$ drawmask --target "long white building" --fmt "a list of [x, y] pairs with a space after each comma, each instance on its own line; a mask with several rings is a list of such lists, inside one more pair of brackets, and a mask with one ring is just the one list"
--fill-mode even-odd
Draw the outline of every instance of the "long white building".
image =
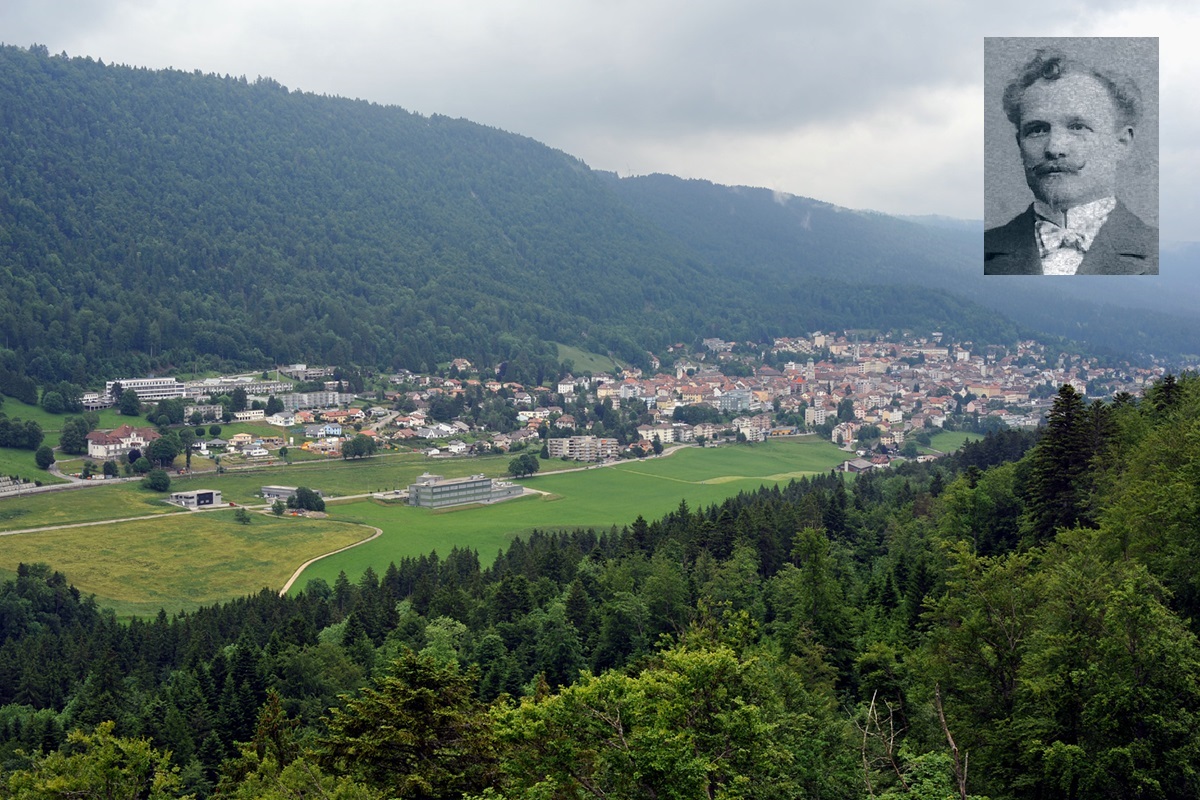
[[107, 381], [105, 387], [105, 398], [114, 403], [120, 399], [113, 396], [112, 390], [114, 385], [119, 383], [123, 391], [131, 389], [137, 394], [140, 402], [153, 402], [166, 399], [182, 398], [186, 396], [186, 385], [173, 378], [147, 378], [141, 379], [132, 378], [115, 381]]

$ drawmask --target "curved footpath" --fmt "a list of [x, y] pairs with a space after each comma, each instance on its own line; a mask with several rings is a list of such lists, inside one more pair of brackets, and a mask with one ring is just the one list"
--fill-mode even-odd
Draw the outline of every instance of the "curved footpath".
[[[5, 531], [0, 531], [0, 537], [104, 525], [117, 523], [156, 520], [197, 512], [187, 511], [180, 511], [161, 514], [54, 525]], [[368, 537], [333, 551], [316, 556], [301, 564], [293, 573], [280, 591], [280, 596], [285, 595], [307, 567], [320, 560], [343, 552], [376, 539], [383, 534], [382, 529], [374, 526], [362, 525], [371, 529], [375, 532]], [[348, 524], [359, 525], [362, 523], [344, 523]]]
[[[180, 511], [145, 516], [55, 525], [6, 531], [0, 531], [0, 536], [25, 534], [56, 530], [162, 518], [183, 514], [197, 513], [193, 511]], [[320, 560], [341, 553], [379, 538], [383, 533], [382, 529], [364, 524], [375, 532], [367, 538], [330, 552], [312, 558], [300, 565], [286, 582], [280, 591], [280, 597], [287, 593], [306, 568]], [[73, 483], [39, 487], [28, 491], [50, 491], [76, 488], [89, 485], [89, 481], [85, 481], [62, 475]], [[615, 460], [608, 462], [549, 472], [544, 474], [559, 474], [567, 472], [583, 471], [600, 467], [613, 466], [625, 461]], [[327, 499], [340, 501], [373, 497], [374, 492]], [[683, 444], [666, 448], [659, 457], [668, 456], [685, 446]], [[539, 490], [525, 486], [526, 493], [547, 494]], [[107, 479], [111, 481], [140, 480], [140, 477], [128, 478]], [[269, 508], [266, 506], [241, 506], [256, 510]]]
[[[383, 534], [382, 529], [372, 526], [364, 525], [364, 527], [372, 528], [375, 532], [372, 536], [333, 551], [320, 555], [308, 560], [298, 567], [282, 588], [279, 593], [281, 597], [285, 596], [295, 582], [300, 576], [305, 569], [314, 563], [325, 558], [338, 554], [374, 540]], [[362, 524], [360, 523], [346, 523], [349, 524]]]
[[0, 531], [0, 536], [7, 536], [36, 533], [56, 530], [105, 525], [116, 523], [131, 522], [146, 520], [162, 519], [195, 512], [183, 511], [171, 512], [133, 517], [116, 518], [93, 521], [60, 524], [33, 528]]

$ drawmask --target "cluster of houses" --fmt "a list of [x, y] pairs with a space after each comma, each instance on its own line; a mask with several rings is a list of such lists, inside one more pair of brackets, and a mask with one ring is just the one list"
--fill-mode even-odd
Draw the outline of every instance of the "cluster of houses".
[[[1065, 382], [1084, 395], [1097, 381], [1109, 392], [1137, 393], [1164, 373], [1161, 368], [1101, 367], [1093, 360], [1050, 353], [1038, 342], [1026, 341], [1013, 348], [944, 341], [941, 335], [860, 341], [849, 335], [820, 333], [774, 340], [772, 350], [779, 369], [761, 363], [746, 377], [725, 375], [723, 365], [735, 361], [746, 371], [734, 343], [705, 338], [703, 353], [678, 355], [670, 371], [644, 375], [637, 369], [578, 378], [568, 375], [551, 386], [533, 388], [486, 378], [422, 376], [405, 371], [392, 378], [409, 389], [384, 393], [389, 402], [410, 399], [418, 409], [402, 415], [387, 407], [347, 407], [354, 398], [331, 380], [322, 392], [295, 393], [293, 383], [248, 377], [211, 379], [184, 384], [171, 378], [132, 379], [118, 382], [149, 402], [166, 397], [203, 397], [241, 387], [253, 399], [283, 398], [285, 410], [268, 416], [261, 408], [236, 413], [235, 421], [258, 421], [305, 434], [302, 449], [338, 456], [343, 441], [360, 433], [396, 443], [429, 442], [429, 455], [460, 455], [536, 445], [547, 431], [550, 456], [597, 462], [620, 454], [616, 439], [591, 435], [590, 424], [553, 405], [538, 405], [537, 398], [556, 393], [565, 404], [579, 398], [616, 407], [633, 399], [644, 405], [651, 422], [638, 428], [639, 441], [628, 444], [647, 452], [653, 445], [715, 440], [728, 433], [752, 442], [815, 428], [829, 431], [829, 440], [851, 449], [867, 425], [882, 444], [899, 448], [914, 431], [941, 427], [954, 412], [994, 417], [1011, 427], [1036, 426], [1052, 403], [1053, 390]], [[433, 421], [426, 410], [438, 395], [457, 395], [474, 388], [507, 398], [516, 408], [520, 429], [507, 433], [474, 430], [465, 421]], [[159, 436], [155, 429], [124, 426], [113, 431], [88, 434], [88, 456], [104, 461], [146, 446]], [[217, 450], [259, 458], [284, 445], [284, 438], [242, 435], [198, 443], [201, 452]], [[673, 419], [675, 409], [700, 403], [724, 413], [731, 422], [690, 425]], [[223, 412], [222, 405], [188, 405], [185, 416], [208, 419]], [[294, 365], [282, 371], [297, 376], [329, 376], [329, 368]], [[470, 374], [474, 367], [464, 359], [455, 359], [450, 375]]]
[[[88, 458], [98, 461], [117, 460], [135, 450], [142, 452], [153, 442], [162, 436], [154, 427], [135, 427], [127, 424], [110, 431], [96, 430], [86, 435]], [[242, 432], [225, 439], [216, 437], [206, 440], [197, 441], [193, 446], [201, 455], [207, 456], [214, 452], [239, 454], [249, 458], [264, 458], [270, 455], [270, 449], [277, 449], [285, 444], [283, 437], [260, 436]]]

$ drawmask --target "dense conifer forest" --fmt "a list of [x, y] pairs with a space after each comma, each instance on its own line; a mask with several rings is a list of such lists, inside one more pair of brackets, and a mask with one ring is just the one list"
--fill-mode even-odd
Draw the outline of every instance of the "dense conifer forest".
[[1168, 376], [1143, 397], [1090, 403], [1064, 385], [1041, 434], [1001, 431], [935, 462], [845, 478], [835, 473], [761, 489], [706, 508], [680, 507], [660, 520], [634, 519], [621, 529], [534, 532], [482, 564], [480, 554], [458, 548], [307, 586], [286, 598], [268, 591], [175, 617], [119, 621], [78, 592], [51, 565], [26, 565], [0, 592], [0, 798], [101, 796], [95, 786], [126, 787], [128, 797], [549, 798], [863, 798], [1188, 798], [1200, 794], [1200, 662], [1196, 523], [1200, 456], [1200, 378]]
[[508, 364], [510, 380], [535, 383], [558, 370], [555, 340], [643, 365], [649, 351], [707, 336], [749, 341], [846, 325], [934, 330], [1001, 344], [1017, 337], [1014, 326], [993, 313], [936, 289], [853, 285], [842, 280], [866, 261], [910, 263], [918, 252], [947, 267], [957, 259], [954, 246], [927, 247], [931, 235], [918, 226], [891, 220], [851, 256], [829, 244], [825, 233], [795, 258], [825, 262], [825, 279], [782, 268], [772, 277], [694, 249], [687, 236], [669, 232], [615, 192], [608, 179], [570, 156], [529, 139], [457, 119], [288, 90], [272, 80], [129, 68], [50, 54], [43, 48], [0, 47], [0, 282], [0, 369], [46, 384], [66, 380], [85, 387], [116, 376], [302, 361], [426, 372], [457, 356], [485, 365]]

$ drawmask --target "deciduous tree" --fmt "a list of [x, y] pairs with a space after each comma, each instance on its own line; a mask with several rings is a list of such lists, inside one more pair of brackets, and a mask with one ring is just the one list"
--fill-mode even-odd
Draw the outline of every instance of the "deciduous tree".
[[43, 445], [36, 450], [34, 457], [36, 466], [40, 469], [47, 470], [55, 463], [55, 459], [53, 451], [50, 447]]
[[170, 477], [163, 469], [150, 469], [146, 476], [141, 483], [142, 487], [157, 492], [165, 492], [169, 491], [171, 483]]
[[141, 406], [140, 400], [135, 390], [131, 389], [125, 389], [119, 396], [117, 405], [120, 414], [127, 416], [136, 416], [140, 414]]
[[656, 655], [652, 663], [634, 676], [612, 671], [596, 677], [586, 674], [556, 695], [526, 697], [516, 709], [498, 709], [496, 715], [503, 756], [502, 797], [651, 797], [680, 800], [702, 797], [848, 797], [858, 780], [855, 764], [844, 746], [845, 731], [832, 714], [829, 699], [811, 694], [796, 674], [767, 652], [739, 656], [729, 647], [709, 642], [680, 645]]
[[64, 421], [60, 434], [60, 448], [64, 453], [72, 455], [81, 455], [87, 452], [87, 434], [92, 430], [87, 421], [82, 417], [70, 417]]
[[148, 800], [171, 800], [179, 797], [180, 781], [177, 770], [171, 768], [169, 755], [155, 750], [148, 740], [117, 737], [113, 735], [114, 723], [106, 720], [89, 733], [79, 730], [69, 733], [67, 748], [32, 758], [32, 766], [14, 772], [8, 776], [6, 796], [17, 800], [44, 800], [48, 798], [144, 798]]

